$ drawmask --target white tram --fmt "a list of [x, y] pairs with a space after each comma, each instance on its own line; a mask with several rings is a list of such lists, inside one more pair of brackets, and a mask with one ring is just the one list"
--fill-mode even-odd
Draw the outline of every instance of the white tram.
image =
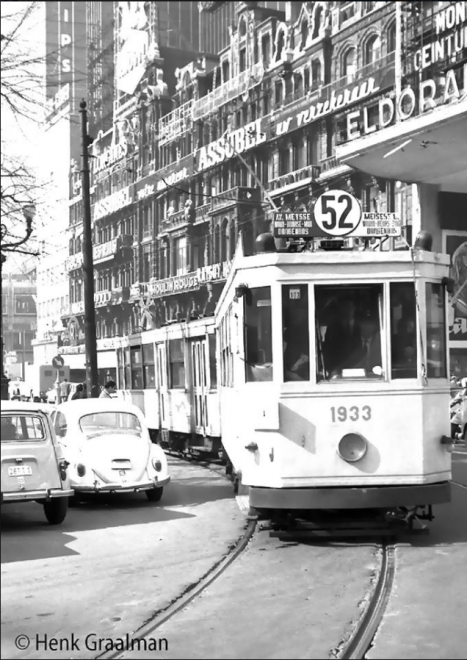
[[[399, 507], [425, 507], [450, 500], [451, 455], [447, 334], [447, 297], [449, 257], [421, 249], [387, 252], [367, 250], [276, 252], [272, 235], [262, 235], [256, 256], [237, 256], [215, 312], [218, 337], [218, 380], [222, 418], [222, 443], [242, 483], [249, 488], [251, 506], [261, 511], [299, 511], [326, 509], [395, 509]], [[419, 512], [431, 516], [431, 507]]]
[[218, 456], [221, 450], [221, 435], [215, 352], [215, 335], [214, 316], [193, 321], [176, 323], [131, 336], [128, 340], [121, 340], [122, 346], [117, 349], [117, 385], [124, 399], [137, 405], [143, 412], [153, 440], [159, 439], [163, 447], [179, 452], [193, 451]]

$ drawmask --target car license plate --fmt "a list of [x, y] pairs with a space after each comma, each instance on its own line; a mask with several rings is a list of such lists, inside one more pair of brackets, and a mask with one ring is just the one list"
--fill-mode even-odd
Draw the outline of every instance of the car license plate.
[[9, 467], [8, 470], [8, 475], [10, 476], [31, 475], [32, 475], [32, 468], [29, 466], [15, 466], [13, 467]]

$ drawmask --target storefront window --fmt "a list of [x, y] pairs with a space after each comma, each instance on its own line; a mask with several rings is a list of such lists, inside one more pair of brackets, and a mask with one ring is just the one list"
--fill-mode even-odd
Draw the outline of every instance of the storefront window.
[[310, 359], [308, 316], [308, 285], [282, 285], [282, 313], [284, 360], [284, 381], [301, 380], [310, 380]]
[[446, 352], [446, 327], [444, 287], [440, 284], [430, 283], [426, 283], [426, 311], [427, 333], [427, 374], [428, 378], [447, 378]]
[[390, 287], [391, 325], [391, 378], [417, 378], [417, 343], [415, 291], [414, 284], [409, 282], [391, 283]]
[[244, 298], [245, 302], [245, 334], [246, 382], [263, 381], [272, 381], [273, 376], [272, 355], [271, 299], [271, 292], [270, 287], [259, 287], [261, 288], [248, 289]]
[[340, 378], [382, 377], [381, 325], [382, 311], [382, 284], [371, 284], [373, 285], [315, 286], [317, 353], [317, 380]]

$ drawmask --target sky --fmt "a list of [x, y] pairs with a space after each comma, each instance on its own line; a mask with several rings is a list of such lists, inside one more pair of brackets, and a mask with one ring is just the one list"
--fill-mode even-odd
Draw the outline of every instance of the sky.
[[[17, 159], [25, 165], [29, 171], [34, 173], [41, 185], [41, 190], [37, 192], [35, 225], [36, 229], [32, 237], [37, 238], [37, 230], [44, 225], [48, 214], [49, 200], [54, 196], [47, 181], [47, 167], [44, 167], [44, 148], [43, 103], [45, 99], [44, 77], [45, 69], [44, 59], [45, 51], [45, 2], [18, 2], [2, 1], [0, 5], [2, 21], [1, 32], [8, 37], [18, 24], [19, 20], [30, 6], [35, 6], [28, 18], [16, 33], [14, 39], [6, 52], [14, 55], [19, 63], [18, 74], [14, 73], [16, 82], [22, 79], [27, 82], [27, 93], [34, 102], [27, 105], [27, 117], [13, 114], [7, 103], [2, 102], [2, 114], [1, 131], [2, 153]], [[7, 272], [17, 271], [26, 259], [29, 265], [34, 259], [10, 254], [4, 267]], [[33, 240], [30, 247], [37, 248], [37, 240]], [[53, 239], [51, 237], [49, 251], [53, 249]], [[27, 62], [31, 57], [38, 61], [31, 63]]]

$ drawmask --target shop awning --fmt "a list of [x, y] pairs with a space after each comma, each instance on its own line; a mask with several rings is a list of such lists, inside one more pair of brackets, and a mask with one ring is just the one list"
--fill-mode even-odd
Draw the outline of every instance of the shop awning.
[[422, 183], [438, 185], [441, 191], [456, 192], [467, 192], [467, 97], [458, 102], [447, 105], [356, 139], [337, 147], [336, 155], [340, 162], [377, 177], [413, 183]]

